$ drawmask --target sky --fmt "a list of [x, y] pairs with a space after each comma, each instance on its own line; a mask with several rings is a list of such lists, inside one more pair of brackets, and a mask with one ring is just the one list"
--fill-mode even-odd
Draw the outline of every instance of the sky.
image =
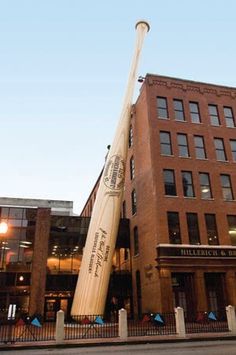
[[[144, 42], [138, 74], [144, 77], [146, 73], [158, 74], [236, 87], [236, 0], [230, 0], [161, 0], [102, 0], [98, 1], [86, 0], [0, 0], [0, 140], [1, 152], [0, 197], [37, 198], [74, 201], [74, 213], [80, 213], [102, 168], [107, 150], [107, 145], [111, 144], [120, 113], [135, 42], [135, 24], [137, 20], [144, 19], [150, 23], [151, 29]], [[134, 98], [134, 103], [139, 91], [140, 85], [137, 81]]]

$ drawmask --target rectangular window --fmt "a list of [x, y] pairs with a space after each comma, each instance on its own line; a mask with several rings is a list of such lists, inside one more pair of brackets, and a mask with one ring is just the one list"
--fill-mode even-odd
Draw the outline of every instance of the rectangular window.
[[187, 222], [189, 238], [189, 243], [192, 244], [200, 244], [200, 236], [199, 231], [198, 218], [197, 213], [188, 213], [186, 214], [187, 218]]
[[205, 159], [207, 158], [205, 148], [204, 140], [203, 136], [194, 136], [194, 140], [195, 150], [196, 158], [201, 159]]
[[172, 155], [172, 154], [171, 137], [169, 132], [160, 131], [160, 140], [161, 150], [161, 154], [166, 155]]
[[139, 243], [138, 232], [138, 228], [136, 225], [133, 230], [134, 242], [134, 255], [140, 254], [139, 253]]
[[189, 157], [189, 152], [188, 145], [187, 136], [186, 134], [182, 134], [178, 133], [177, 136], [178, 146], [179, 152], [179, 156], [182, 157]]
[[134, 159], [132, 156], [130, 159], [130, 179], [133, 180], [135, 176], [135, 168]]
[[230, 140], [230, 143], [232, 155], [234, 161], [236, 161], [236, 140]]
[[222, 174], [220, 176], [221, 180], [221, 184], [223, 196], [224, 201], [225, 200], [230, 200], [230, 201], [234, 199], [233, 194], [231, 182], [230, 175]]
[[132, 126], [130, 126], [129, 133], [129, 141], [128, 142], [129, 148], [132, 147], [133, 143], [133, 130]]
[[215, 126], [219, 126], [220, 124], [218, 112], [217, 106], [215, 105], [208, 105], [208, 109], [210, 117], [210, 121], [211, 125]]
[[167, 99], [163, 97], [157, 97], [157, 103], [158, 117], [161, 118], [167, 119], [168, 117], [168, 116]]
[[224, 146], [224, 142], [222, 138], [214, 138], [214, 143], [215, 147], [216, 155], [217, 160], [221, 161], [225, 161], [227, 160]]
[[193, 182], [192, 177], [192, 173], [187, 171], [183, 171], [181, 172], [182, 176], [183, 192], [183, 193], [185, 197], [193, 197], [195, 196]]
[[177, 212], [167, 212], [168, 226], [169, 236], [169, 240], [170, 244], [181, 244], [181, 234], [180, 230], [179, 213]]
[[192, 123], [199, 123], [201, 122], [199, 108], [198, 103], [194, 102], [190, 102], [189, 104], [191, 119]]
[[136, 192], [134, 189], [131, 194], [131, 201], [132, 211], [132, 215], [134, 215], [137, 211], [137, 199]]
[[218, 238], [218, 234], [216, 220], [215, 214], [205, 214], [205, 219], [207, 234], [208, 240], [208, 244], [211, 245], [218, 245], [219, 243]]
[[180, 100], [174, 99], [174, 108], [175, 116], [175, 120], [181, 121], [185, 121], [184, 109], [182, 100]]
[[231, 107], [224, 107], [224, 114], [227, 128], [228, 127], [235, 127], [235, 121], [232, 109]]
[[228, 215], [227, 218], [229, 230], [228, 229], [230, 240], [231, 240], [231, 244], [235, 246], [236, 246], [236, 215]]
[[174, 170], [168, 170], [166, 169], [163, 171], [164, 179], [165, 195], [176, 196], [176, 188], [175, 179]]
[[201, 194], [201, 198], [204, 199], [211, 199], [212, 197], [211, 187], [209, 174], [207, 173], [199, 173], [200, 184]]

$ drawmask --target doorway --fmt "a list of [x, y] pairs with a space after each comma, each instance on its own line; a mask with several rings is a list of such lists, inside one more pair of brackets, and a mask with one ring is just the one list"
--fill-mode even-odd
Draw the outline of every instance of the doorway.
[[218, 318], [222, 318], [225, 314], [226, 299], [225, 284], [225, 274], [223, 273], [205, 273], [205, 282], [207, 298], [208, 306], [208, 310], [214, 312]]
[[194, 307], [193, 286], [193, 274], [189, 273], [172, 273], [172, 285], [173, 299], [174, 307], [179, 307], [183, 308], [185, 317], [187, 319], [191, 316], [194, 311]]

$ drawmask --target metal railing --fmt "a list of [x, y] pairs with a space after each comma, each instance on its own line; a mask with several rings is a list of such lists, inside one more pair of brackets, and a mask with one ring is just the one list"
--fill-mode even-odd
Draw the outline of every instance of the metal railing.
[[141, 320], [128, 320], [128, 336], [140, 336], [165, 335], [169, 335], [176, 334], [176, 330], [175, 315], [174, 313], [157, 313], [153, 314], [144, 314]]
[[185, 321], [186, 333], [199, 333], [220, 332], [227, 332], [229, 331], [228, 324], [226, 317], [226, 312], [223, 308], [223, 310], [216, 312], [210, 311], [206, 311], [198, 312], [188, 317]]
[[93, 315], [85, 316], [79, 315], [81, 316], [74, 316], [72, 322], [65, 322], [65, 340], [82, 339], [107, 338], [111, 338], [118, 337], [118, 322], [105, 320], [102, 315]]
[[36, 317], [27, 317], [25, 318], [19, 318], [13, 321], [13, 320], [4, 319], [0, 325], [0, 343], [6, 343], [25, 342], [44, 341], [55, 340], [55, 323], [45, 323], [40, 320]]

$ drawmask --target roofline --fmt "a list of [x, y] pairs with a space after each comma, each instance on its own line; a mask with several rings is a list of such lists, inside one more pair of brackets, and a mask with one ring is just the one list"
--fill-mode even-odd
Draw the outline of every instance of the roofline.
[[186, 82], [198, 84], [205, 85], [216, 87], [225, 88], [231, 90], [236, 90], [236, 87], [233, 87], [219, 84], [215, 84], [206, 82], [202, 82], [193, 80], [180, 78], [176, 77], [167, 76], [163, 75], [148, 73], [147, 73], [145, 77], [157, 77], [165, 79], [177, 80], [182, 82]]

